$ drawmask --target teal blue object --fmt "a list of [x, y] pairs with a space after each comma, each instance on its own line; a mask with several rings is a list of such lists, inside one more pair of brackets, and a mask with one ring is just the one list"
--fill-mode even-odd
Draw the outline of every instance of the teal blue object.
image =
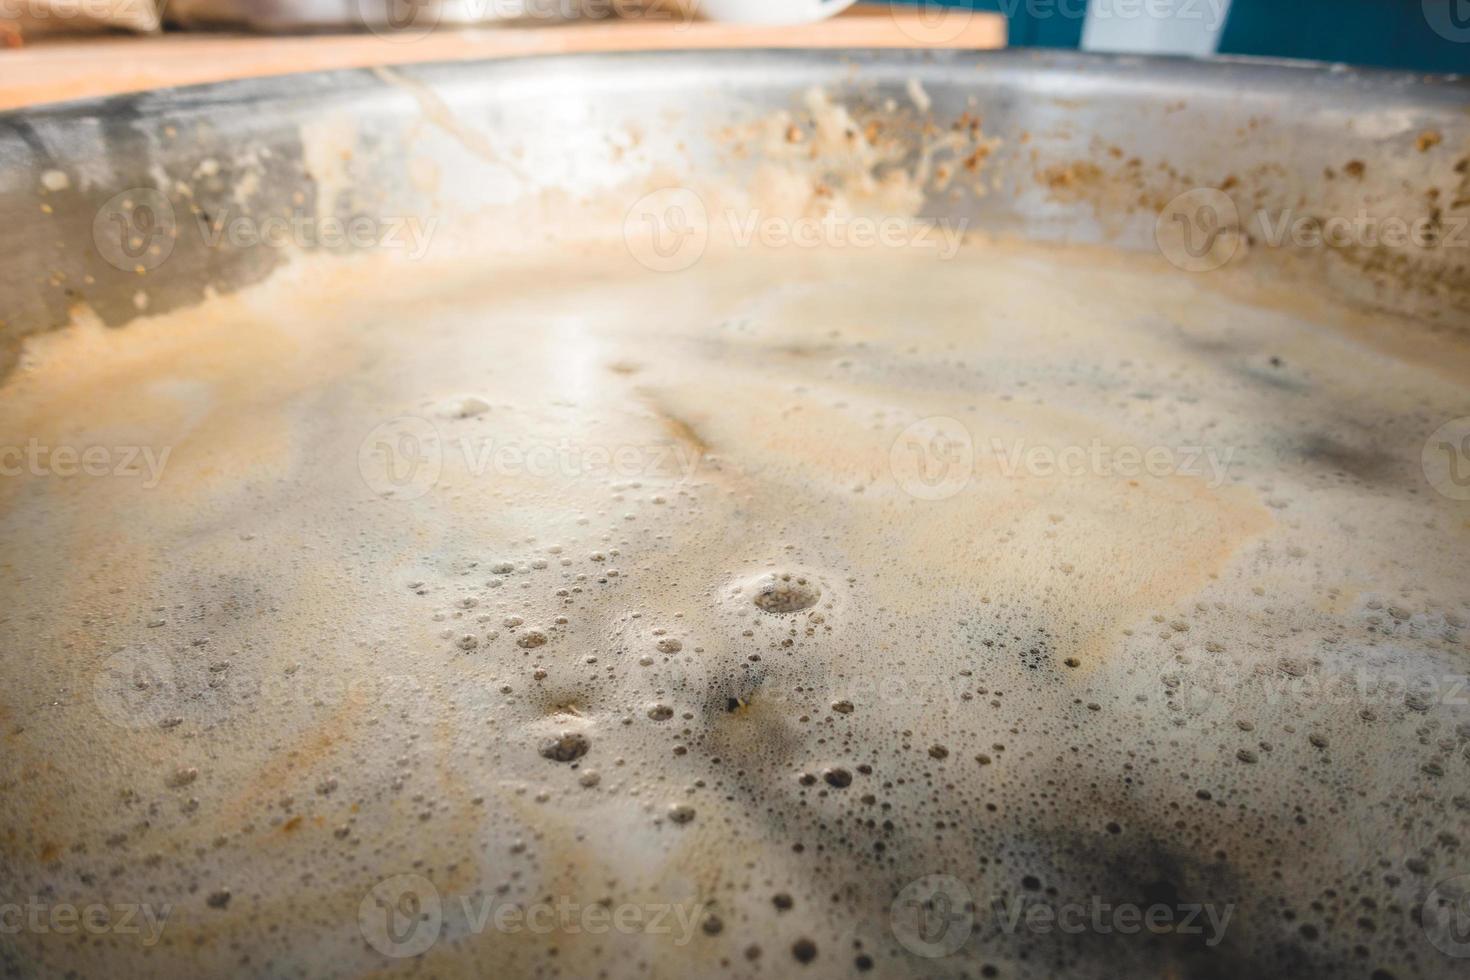
[[1424, 71], [1470, 72], [1470, 0], [1289, 0], [1234, 0], [1218, 49], [1223, 53], [1298, 58]]
[[[1424, 71], [1470, 73], [1470, 0], [1233, 0], [1219, 45], [1220, 53], [1314, 60]], [[898, 0], [920, 6], [949, 6], [1004, 13], [1009, 21], [1011, 46], [1078, 48], [1085, 20], [1086, 0]], [[1202, 7], [1211, 0], [1196, 0]]]

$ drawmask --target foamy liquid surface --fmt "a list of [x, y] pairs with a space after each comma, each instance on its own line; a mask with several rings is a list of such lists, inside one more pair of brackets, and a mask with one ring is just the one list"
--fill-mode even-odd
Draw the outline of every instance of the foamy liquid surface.
[[[34, 448], [0, 486], [0, 904], [148, 906], [164, 923], [94, 934], [27, 928], [0, 937], [0, 962], [13, 975], [526, 976], [1037, 976], [1461, 975], [1418, 921], [1426, 893], [1470, 869], [1470, 710], [1467, 706], [1470, 507], [1425, 478], [1431, 432], [1470, 409], [1462, 348], [1302, 296], [1280, 300], [1102, 253], [971, 242], [950, 262], [924, 251], [715, 250], [678, 275], [643, 271], [623, 252], [488, 268], [304, 264], [248, 292], [111, 331], [83, 323], [37, 342], [0, 390], [0, 446]], [[1202, 909], [1153, 931], [1094, 927], [1096, 905]], [[1079, 932], [1027, 919], [1036, 907], [1089, 909]]]

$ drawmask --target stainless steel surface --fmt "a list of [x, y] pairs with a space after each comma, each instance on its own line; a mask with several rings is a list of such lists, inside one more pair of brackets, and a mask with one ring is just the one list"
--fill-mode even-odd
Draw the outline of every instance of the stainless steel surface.
[[[653, 172], [689, 173], [749, 168], [718, 139], [722, 126], [798, 105], [800, 92], [824, 86], [860, 120], [882, 121], [910, 113], [908, 85], [922, 84], [938, 121], [980, 116], [986, 133], [1003, 139], [985, 165], [995, 184], [987, 194], [930, 190], [924, 214], [1042, 239], [1109, 243], [1131, 250], [1155, 249], [1154, 226], [1162, 205], [1192, 187], [1225, 187], [1244, 215], [1293, 209], [1297, 214], [1436, 217], [1448, 227], [1467, 215], [1465, 147], [1470, 146], [1470, 86], [1464, 79], [1255, 62], [1206, 63], [1022, 51], [989, 53], [641, 53], [396, 68], [392, 76], [365, 70], [277, 77], [51, 106], [0, 115], [0, 237], [9, 260], [0, 292], [5, 341], [66, 322], [75, 303], [84, 302], [113, 325], [133, 319], [140, 275], [104, 260], [94, 242], [94, 219], [119, 192], [138, 187], [163, 195], [177, 215], [231, 208], [248, 213], [315, 203], [322, 183], [307, 167], [301, 129], [331, 116], [351, 117], [360, 143], [373, 149], [373, 172], [347, 174], [351, 187], [331, 203], [336, 214], [432, 212], [449, 228], [480, 202], [556, 187], [587, 195]], [[1425, 249], [1380, 256], [1372, 249], [1261, 250], [1251, 261], [1277, 262], [1293, 251], [1342, 292], [1373, 304], [1463, 324], [1470, 309], [1465, 249]], [[180, 220], [168, 262], [146, 271], [153, 312], [199, 301], [206, 288], [227, 291], [260, 278], [284, 257], [279, 249], [208, 246], [193, 223]], [[406, 138], [424, 132], [436, 139], [478, 140], [516, 148], [517, 166], [486, 165], [464, 186], [449, 188], [464, 207], [442, 208], [409, 179], [410, 147], [433, 154], [435, 144]], [[178, 193], [206, 159], [221, 168], [209, 185]], [[70, 175], [66, 189], [46, 193], [41, 176], [51, 170]], [[456, 120], [426, 123], [424, 95]], [[1435, 133], [1435, 153], [1414, 151], [1422, 133]], [[636, 154], [622, 148], [630, 128], [642, 134]]]

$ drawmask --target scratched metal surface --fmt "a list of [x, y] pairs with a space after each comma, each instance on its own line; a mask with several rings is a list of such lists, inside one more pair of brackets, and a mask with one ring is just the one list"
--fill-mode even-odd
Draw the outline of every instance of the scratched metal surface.
[[[932, 192], [923, 212], [990, 229], [1050, 240], [1105, 241], [1126, 249], [1151, 249], [1162, 205], [1190, 187], [1224, 187], [1244, 215], [1287, 208], [1303, 213], [1389, 215], [1442, 222], [1450, 235], [1466, 215], [1470, 84], [1458, 78], [1252, 62], [1207, 63], [1035, 52], [773, 52], [628, 54], [431, 65], [393, 69], [405, 86], [367, 69], [260, 79], [42, 107], [0, 114], [0, 244], [8, 258], [0, 289], [0, 349], [12, 350], [19, 336], [66, 322], [75, 303], [84, 303], [110, 324], [139, 315], [132, 298], [145, 279], [153, 312], [198, 302], [207, 288], [226, 292], [262, 278], [283, 258], [279, 249], [212, 244], [191, 232], [184, 216], [230, 208], [245, 214], [316, 205], [321, 182], [304, 161], [302, 128], [342, 113], [353, 117], [374, 169], [347, 175], [359, 184], [330, 205], [341, 214], [429, 207], [407, 172], [423, 108], [411, 85], [420, 82], [477, 138], [513, 147], [525, 168], [487, 168], [464, 193], [484, 199], [556, 187], [580, 192], [617, 185], [659, 170], [740, 169], [716, 138], [721, 126], [789, 106], [811, 86], [824, 86], [861, 118], [880, 118], [916, 79], [929, 95], [935, 120], [982, 117], [986, 132], [1005, 139], [985, 165], [996, 181], [990, 194]], [[1384, 261], [1371, 250], [1327, 250], [1322, 269], [1341, 288], [1390, 309], [1461, 319], [1469, 310], [1466, 262], [1456, 249], [1428, 249]], [[96, 242], [118, 236], [97, 223], [120, 220], [118, 194], [138, 188], [176, 228], [167, 263], [129, 269], [125, 254], [109, 261]], [[644, 136], [636, 154], [624, 152], [620, 137], [632, 127]], [[1415, 139], [1429, 131], [1441, 140], [1433, 153], [1415, 152]], [[48, 190], [42, 177], [50, 171], [68, 174], [64, 189]], [[195, 180], [205, 160], [217, 166], [206, 183]]]

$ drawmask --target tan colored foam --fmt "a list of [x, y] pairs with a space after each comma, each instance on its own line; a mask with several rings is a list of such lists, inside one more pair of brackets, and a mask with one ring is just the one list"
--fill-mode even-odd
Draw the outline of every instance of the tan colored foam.
[[[974, 240], [949, 262], [926, 250], [737, 250], [718, 243], [688, 272], [654, 274], [618, 250], [514, 267], [302, 261], [255, 290], [111, 331], [84, 322], [35, 343], [0, 393], [0, 443], [169, 449], [161, 478], [25, 475], [0, 479], [0, 862], [9, 895], [173, 905], [156, 949], [119, 936], [94, 947], [53, 935], [12, 936], [24, 972], [352, 974], [411, 970], [365, 943], [358, 915], [368, 889], [392, 873], [427, 877], [450, 912], [424, 966], [436, 975], [848, 975], [861, 951], [892, 975], [951, 975], [995, 964], [1004, 976], [1165, 972], [1193, 962], [1183, 945], [1081, 946], [981, 925], [962, 953], [923, 961], [895, 942], [889, 907], [906, 882], [936, 872], [962, 878], [983, 908], [1033, 874], [1062, 898], [1133, 900], [1162, 880], [1184, 895], [1239, 906], [1218, 956], [1241, 969], [1275, 970], [1281, 945], [1328, 965], [1365, 944], [1372, 967], [1445, 974], [1404, 910], [1435, 878], [1462, 871], [1467, 827], [1463, 698], [1419, 710], [1398, 691], [1327, 697], [1301, 680], [1370, 676], [1441, 682], [1466, 672], [1468, 510], [1426, 485], [1419, 461], [1426, 435], [1470, 404], [1466, 384], [1442, 369], [1463, 350], [1364, 343], [1392, 327], [1317, 301], [1271, 306], [1246, 283], [1223, 290], [1142, 259]], [[559, 898], [578, 903], [679, 904], [693, 929], [634, 935], [472, 929], [461, 903], [532, 903]], [[939, 417], [970, 438], [974, 472], [938, 500], [914, 491], [903, 433]], [[1169, 473], [1010, 469], [1011, 454], [1092, 446], [1163, 450]], [[438, 433], [439, 480], [387, 493], [373, 448], [404, 431]], [[773, 572], [804, 589], [769, 613], [754, 601]], [[588, 738], [585, 756], [557, 763], [537, 747], [567, 732]], [[163, 667], [149, 692], [127, 690], [127, 667]], [[819, 953], [803, 968], [790, 951], [803, 938]], [[1350, 924], [1374, 900], [1372, 935]]]

